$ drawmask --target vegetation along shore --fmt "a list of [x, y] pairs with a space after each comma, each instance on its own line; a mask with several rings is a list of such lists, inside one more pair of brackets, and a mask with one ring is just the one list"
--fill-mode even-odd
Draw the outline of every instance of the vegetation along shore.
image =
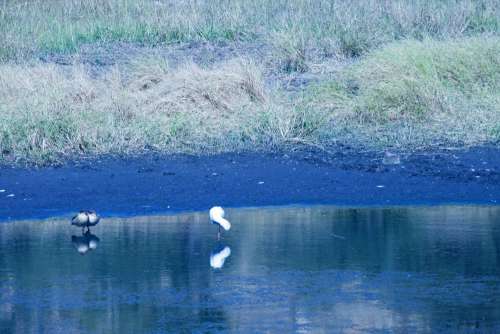
[[150, 151], [165, 153], [205, 153], [284, 150], [306, 145], [326, 150], [339, 144], [372, 150], [412, 151], [444, 146], [465, 147], [496, 144], [500, 136], [500, 6], [499, 0], [387, 1], [364, 0], [352, 2], [338, 0], [268, 1], [260, 0], [238, 1], [61, 0], [20, 2], [8, 0], [0, 2], [0, 164], [50, 164], [82, 156], [139, 154]]

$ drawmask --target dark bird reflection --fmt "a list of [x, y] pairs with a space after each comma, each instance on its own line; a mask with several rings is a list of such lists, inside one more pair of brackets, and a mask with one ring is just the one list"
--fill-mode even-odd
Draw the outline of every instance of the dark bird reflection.
[[217, 243], [210, 255], [210, 266], [215, 269], [221, 269], [224, 265], [225, 261], [231, 254], [231, 250], [229, 246], [224, 245], [220, 243]]
[[71, 241], [73, 245], [79, 254], [84, 255], [88, 252], [94, 250], [98, 247], [100, 240], [97, 236], [93, 234], [89, 231], [88, 231], [79, 236], [75, 236], [74, 234], [71, 238]]

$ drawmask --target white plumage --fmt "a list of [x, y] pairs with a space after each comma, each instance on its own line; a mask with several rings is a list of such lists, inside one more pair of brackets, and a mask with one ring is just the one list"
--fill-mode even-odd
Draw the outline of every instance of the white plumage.
[[219, 250], [218, 251], [218, 252], [211, 254], [210, 259], [210, 266], [215, 269], [221, 269], [223, 266], [227, 257], [231, 256], [231, 252], [230, 247], [226, 246]]
[[82, 210], [76, 215], [72, 218], [71, 223], [71, 224], [82, 228], [82, 230], [86, 227], [88, 232], [91, 226], [94, 226], [98, 224], [100, 220], [100, 218], [95, 211], [91, 210]]
[[74, 246], [78, 253], [82, 255], [86, 254], [89, 250], [89, 246], [87, 240], [85, 236], [79, 236], [81, 237], [76, 236], [72, 236], [72, 242]]
[[98, 237], [92, 234], [89, 234], [88, 237], [88, 245], [90, 250], [94, 250], [98, 247], [100, 240]]
[[227, 231], [231, 229], [231, 224], [228, 220], [224, 218], [225, 213], [221, 206], [215, 206], [210, 209], [209, 213], [210, 219], [213, 224], [217, 224], [223, 228]]
[[100, 240], [97, 236], [88, 231], [86, 232], [80, 236], [72, 236], [71, 240], [76, 250], [82, 255], [83, 255], [90, 251], [94, 250], [98, 247]]

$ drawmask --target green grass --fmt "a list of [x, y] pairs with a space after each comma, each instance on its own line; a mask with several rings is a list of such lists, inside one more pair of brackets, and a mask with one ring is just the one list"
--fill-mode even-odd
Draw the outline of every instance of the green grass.
[[33, 161], [40, 163], [82, 155], [114, 153], [129, 154], [151, 149], [166, 152], [216, 152], [246, 149], [272, 149], [288, 145], [307, 144], [326, 147], [337, 142], [359, 143], [374, 148], [394, 147], [401, 148], [427, 147], [438, 144], [471, 145], [498, 140], [500, 125], [500, 39], [496, 37], [477, 37], [443, 41], [430, 40], [395, 43], [369, 53], [366, 57], [337, 73], [336, 79], [318, 84], [297, 95], [289, 96], [275, 89], [266, 89], [258, 66], [247, 60], [230, 61], [217, 68], [201, 68], [193, 64], [172, 70], [161, 58], [138, 59], [129, 70], [130, 79], [124, 80], [119, 72], [113, 71], [105, 77], [93, 78], [81, 68], [73, 68], [69, 75], [55, 65], [40, 64], [33, 66], [4, 64], [0, 66], [0, 141], [3, 160]]
[[152, 57], [138, 60], [130, 67], [127, 80], [116, 70], [103, 77], [93, 78], [83, 68], [73, 67], [70, 74], [55, 65], [0, 65], [0, 145], [3, 162], [22, 161], [44, 163], [86, 155], [105, 154], [128, 154], [154, 150], [170, 153], [177, 152], [204, 153], [241, 150], [267, 150], [302, 144], [326, 147], [340, 142], [378, 149], [392, 148], [411, 149], [436, 145], [475, 145], [499, 140], [500, 123], [500, 37], [473, 37], [446, 41], [426, 40], [391, 44], [375, 51], [337, 73], [336, 79], [311, 86], [301, 93], [290, 96], [279, 90], [266, 88], [260, 73], [262, 69], [247, 59], [233, 60], [213, 68], [201, 68], [192, 64], [172, 69], [161, 59]]
[[[495, 0], [386, 1], [300, 0], [290, 1], [238, 0], [228, 1], [70, 0], [21, 2], [6, 0], [0, 3], [0, 163], [28, 162], [42, 164], [81, 156], [105, 154], [132, 154], [146, 151], [206, 153], [241, 150], [262, 150], [309, 145], [326, 148], [338, 142], [379, 149], [393, 148], [409, 150], [440, 145], [474, 145], [496, 142], [500, 139], [500, 4]], [[130, 42], [153, 46], [184, 41], [225, 41], [230, 40], [253, 42], [269, 51], [261, 65], [250, 55], [202, 68], [190, 63], [174, 68], [152, 50], [152, 56], [133, 59], [96, 75], [79, 65], [63, 66], [36, 61], [42, 53], [76, 53], [82, 44]], [[324, 80], [293, 93], [283, 90], [278, 78], [292, 79], [302, 73]], [[324, 70], [330, 75], [317, 75]]]
[[384, 48], [374, 51], [342, 73], [342, 80], [329, 83], [323, 83], [314, 89], [315, 102], [319, 108], [326, 107], [334, 101], [341, 102], [329, 107], [333, 115], [341, 119], [347, 131], [355, 132], [359, 140], [364, 134], [366, 144], [401, 146], [413, 146], [446, 143], [451, 145], [460, 143], [470, 145], [497, 141], [500, 122], [500, 37], [475, 37], [441, 41], [430, 40], [422, 41], [406, 41], [389, 45]]
[[[483, 33], [498, 34], [500, 27], [500, 7], [497, 0], [456, 0], [384, 1], [362, 0], [353, 2], [340, 0], [243, 0], [225, 1], [113, 0], [37, 0], [20, 2], [11, 0], [4, 0], [0, 6], [0, 60], [27, 57], [42, 52], [74, 52], [84, 43], [121, 41], [134, 42], [150, 45], [183, 41], [209, 40], [260, 39], [278, 46], [278, 50], [284, 51], [282, 64], [288, 68], [302, 70], [301, 58], [306, 51], [342, 55], [348, 57], [359, 56], [371, 49], [393, 41], [408, 38], [443, 38], [467, 36]], [[291, 40], [281, 36], [294, 36]]]

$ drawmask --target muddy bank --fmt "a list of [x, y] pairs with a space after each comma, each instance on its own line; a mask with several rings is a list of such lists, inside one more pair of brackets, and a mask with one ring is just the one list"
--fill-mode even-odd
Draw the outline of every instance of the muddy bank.
[[406, 205], [458, 203], [495, 204], [500, 197], [500, 149], [484, 147], [461, 151], [444, 151], [401, 156], [401, 163], [397, 165], [383, 165], [381, 154], [352, 152], [345, 149], [332, 153], [309, 151], [269, 154], [223, 154], [209, 157], [181, 156], [148, 156], [122, 159], [109, 158], [91, 161], [67, 164], [63, 166], [37, 169], [0, 168], [0, 221], [46, 217], [70, 214], [84, 208], [92, 208], [105, 215], [135, 215], [192, 210], [204, 210], [216, 204], [228, 207], [305, 204], [329, 204], [349, 206], [368, 205]]

